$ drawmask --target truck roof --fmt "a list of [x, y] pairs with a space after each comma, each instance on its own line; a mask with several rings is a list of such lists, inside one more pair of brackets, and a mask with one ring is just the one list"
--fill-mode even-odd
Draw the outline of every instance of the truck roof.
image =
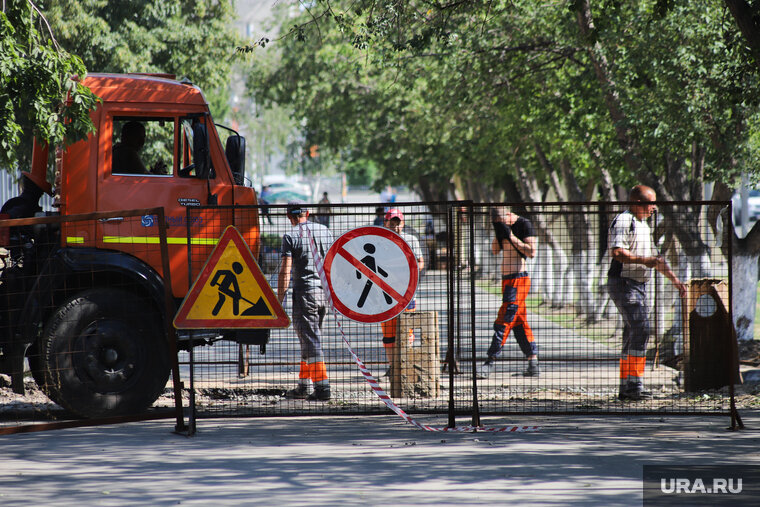
[[205, 99], [200, 89], [192, 84], [178, 81], [166, 75], [91, 73], [87, 75], [83, 83], [105, 102], [117, 102], [136, 103], [143, 102], [158, 103], [207, 104]]

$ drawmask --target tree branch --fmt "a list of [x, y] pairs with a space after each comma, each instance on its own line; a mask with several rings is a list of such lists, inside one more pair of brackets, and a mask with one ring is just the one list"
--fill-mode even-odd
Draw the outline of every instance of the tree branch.
[[725, 3], [734, 18], [739, 29], [755, 61], [756, 65], [760, 68], [760, 24], [753, 12], [753, 9], [746, 0], [725, 0]]
[[[61, 52], [61, 49], [54, 36], [51, 28], [45, 16], [40, 10], [31, 0], [27, 0], [29, 4], [35, 12], [39, 15], [41, 19], [45, 24], [49, 35], [55, 47], [57, 52]], [[2, 9], [4, 10], [5, 5]]]

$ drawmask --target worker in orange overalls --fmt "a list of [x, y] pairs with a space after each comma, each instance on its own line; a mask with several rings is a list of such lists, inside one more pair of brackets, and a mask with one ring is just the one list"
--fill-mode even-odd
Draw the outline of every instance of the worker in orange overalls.
[[[404, 228], [405, 222], [403, 213], [395, 207], [387, 211], [384, 217], [384, 227], [385, 227], [400, 235], [410, 247], [417, 262], [419, 272], [423, 270], [425, 265], [423, 256], [419, 241], [414, 235], [404, 232]], [[397, 318], [393, 318], [385, 322], [381, 323], [383, 338], [383, 344], [386, 356], [386, 359], [390, 365], [391, 349], [396, 345]], [[416, 301], [414, 297], [404, 311], [413, 311], [416, 307]], [[415, 338], [411, 329], [407, 333], [407, 339], [412, 340]], [[384, 375], [388, 377], [391, 373], [390, 366]]]
[[481, 379], [488, 378], [495, 365], [495, 359], [499, 356], [509, 334], [512, 330], [519, 347], [529, 362], [523, 374], [530, 377], [540, 376], [537, 346], [531, 328], [528, 323], [525, 303], [531, 284], [530, 278], [526, 270], [526, 258], [533, 258], [537, 250], [537, 241], [532, 224], [529, 220], [513, 213], [502, 207], [492, 208], [492, 220], [496, 234], [492, 242], [491, 249], [494, 255], [502, 254], [501, 270], [502, 274], [502, 302], [493, 325], [494, 332], [491, 344], [487, 352], [487, 359], [477, 372], [477, 377]]

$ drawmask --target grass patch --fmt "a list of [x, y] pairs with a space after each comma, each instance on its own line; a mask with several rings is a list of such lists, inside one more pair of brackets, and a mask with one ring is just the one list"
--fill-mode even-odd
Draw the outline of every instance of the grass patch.
[[589, 322], [585, 316], [578, 313], [573, 304], [562, 308], [552, 308], [549, 303], [536, 297], [526, 299], [526, 306], [532, 313], [573, 332], [594, 341], [613, 346], [618, 346], [621, 338], [620, 333], [616, 333], [617, 317], [605, 319], [603, 318], [596, 322]]
[[[594, 323], [588, 322], [585, 316], [579, 315], [574, 306], [570, 305], [560, 308], [552, 308], [550, 304], [537, 296], [529, 296], [526, 300], [526, 307], [530, 312], [577, 334], [600, 343], [617, 346], [621, 340], [619, 332], [616, 337], [617, 313], [614, 318], [604, 319]], [[490, 283], [482, 282], [476, 282], [477, 286], [484, 291], [496, 295], [501, 295], [501, 287]]]

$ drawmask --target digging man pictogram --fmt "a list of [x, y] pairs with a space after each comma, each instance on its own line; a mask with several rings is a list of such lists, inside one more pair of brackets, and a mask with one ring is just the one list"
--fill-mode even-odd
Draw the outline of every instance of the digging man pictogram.
[[211, 287], [218, 286], [219, 298], [215, 306], [212, 311], [212, 316], [217, 316], [224, 305], [229, 296], [232, 300], [232, 307], [233, 315], [238, 316], [240, 311], [240, 304], [241, 300], [253, 305], [243, 312], [242, 315], [247, 316], [256, 316], [271, 315], [271, 312], [264, 302], [261, 297], [256, 304], [243, 296], [240, 290], [237, 278], [243, 271], [243, 266], [238, 262], [233, 262], [232, 266], [232, 270], [221, 269], [215, 272], [210, 284]]

